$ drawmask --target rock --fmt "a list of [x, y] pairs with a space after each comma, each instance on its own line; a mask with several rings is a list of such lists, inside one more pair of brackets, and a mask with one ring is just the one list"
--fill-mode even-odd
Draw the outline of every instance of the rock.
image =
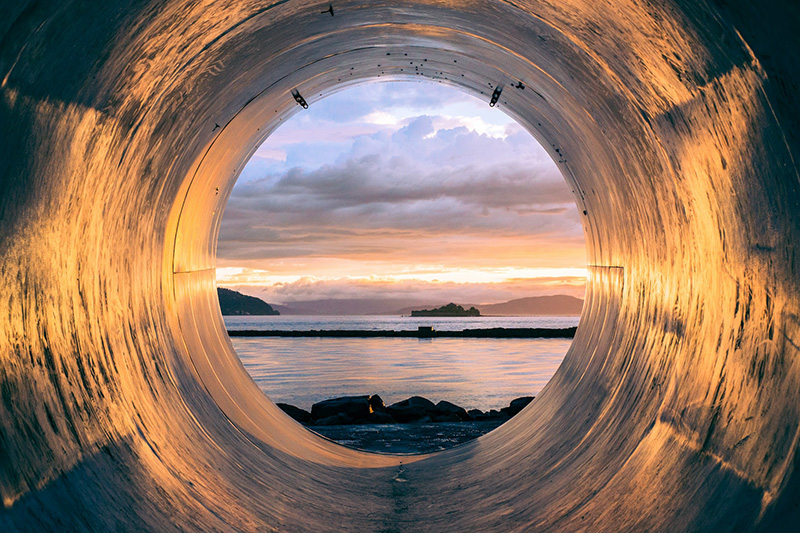
[[454, 413], [438, 412], [438, 411], [431, 415], [430, 414], [431, 421], [436, 423], [441, 422], [460, 422], [465, 421]]
[[371, 424], [389, 424], [396, 423], [394, 419], [391, 415], [384, 411], [377, 411], [370, 414], [367, 418], [365, 422]]
[[526, 396], [515, 399], [510, 402], [510, 407], [514, 408], [519, 407], [520, 410], [528, 405], [535, 397], [531, 396]]
[[509, 406], [502, 409], [501, 408], [501, 412], [505, 413], [509, 418], [515, 416], [535, 398], [531, 396], [525, 396], [527, 397], [522, 397], [512, 400]]
[[386, 408], [387, 413], [391, 415], [397, 422], [402, 423], [417, 421], [425, 417], [429, 416], [429, 412], [435, 411], [435, 404], [426, 398], [415, 396], [391, 405]]
[[392, 405], [387, 407], [386, 411], [397, 423], [406, 423], [415, 421], [427, 416], [427, 412], [424, 408], [417, 406], [396, 406]]
[[443, 400], [436, 404], [434, 414], [437, 419], [446, 416], [450, 418], [455, 417], [457, 420], [446, 420], [449, 421], [468, 421], [472, 419], [464, 408], [449, 402]]
[[342, 414], [337, 414], [335, 415], [326, 417], [318, 419], [315, 419], [311, 425], [316, 426], [350, 425], [356, 423], [356, 420], [352, 417]]
[[490, 420], [494, 421], [499, 420], [509, 420], [510, 416], [500, 410], [500, 411], [492, 409], [484, 414], [484, 416], [481, 420], [489, 421]]
[[357, 419], [366, 418], [371, 413], [372, 409], [369, 402], [369, 396], [353, 396], [336, 398], [322, 401], [313, 405], [311, 411], [311, 415], [312, 419], [317, 420], [323, 419], [340, 414], [353, 419]]
[[292, 418], [297, 421], [304, 424], [310, 422], [311, 418], [311, 413], [303, 409], [297, 407], [290, 404], [280, 403], [275, 404], [287, 414]]
[[414, 406], [419, 406], [423, 407], [427, 410], [431, 410], [435, 408], [435, 404], [431, 401], [426, 398], [419, 396], [413, 396], [394, 405], [402, 404]]
[[444, 400], [435, 404], [426, 398], [419, 396], [414, 396], [386, 407], [379, 395], [342, 397], [325, 400], [312, 405], [311, 413], [288, 404], [278, 404], [280, 408], [296, 420], [307, 425], [320, 426], [359, 424], [372, 424], [462, 422], [473, 421], [503, 423], [524, 409], [535, 398], [528, 396], [514, 399], [508, 406], [501, 409], [484, 412], [478, 409], [468, 411], [457, 405]]
[[479, 417], [484, 417], [485, 415], [486, 414], [482, 411], [478, 409], [472, 409], [468, 411], [468, 415], [473, 419], [478, 421]]
[[374, 411], [381, 411], [385, 410], [385, 406], [383, 401], [381, 397], [377, 394], [369, 397], [368, 402], [373, 412]]

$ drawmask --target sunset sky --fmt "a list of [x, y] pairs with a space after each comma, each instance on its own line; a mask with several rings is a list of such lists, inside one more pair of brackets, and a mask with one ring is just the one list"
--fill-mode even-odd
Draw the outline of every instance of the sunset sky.
[[485, 303], [543, 294], [584, 295], [585, 262], [583, 235], [573, 197], [555, 164], [533, 138], [500, 109], [443, 85], [412, 82], [367, 84], [335, 94], [304, 109], [275, 132], [257, 151], [238, 180], [225, 211], [220, 234], [217, 262], [217, 284], [258, 296], [271, 303], [333, 298], [397, 298]]

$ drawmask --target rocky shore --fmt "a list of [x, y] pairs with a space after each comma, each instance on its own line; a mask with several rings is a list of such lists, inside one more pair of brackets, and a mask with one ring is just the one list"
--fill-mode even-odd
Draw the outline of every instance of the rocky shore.
[[509, 405], [498, 410], [483, 411], [476, 409], [467, 410], [460, 406], [444, 400], [435, 404], [428, 399], [420, 396], [414, 396], [396, 403], [386, 406], [379, 395], [363, 395], [342, 397], [325, 400], [314, 404], [310, 412], [290, 404], [276, 403], [279, 407], [291, 417], [306, 426], [329, 426], [363, 424], [405, 424], [476, 422], [496, 421], [502, 423], [517, 414], [535, 398], [530, 396], [522, 397], [512, 400]]
[[509, 405], [498, 410], [483, 411], [476, 409], [469, 410], [447, 401], [433, 402], [423, 397], [414, 396], [386, 407], [378, 394], [335, 398], [314, 404], [310, 412], [290, 404], [278, 403], [279, 407], [290, 416], [310, 429], [341, 444], [364, 450], [394, 453], [426, 453], [438, 451], [469, 441], [493, 430], [518, 413], [534, 399], [529, 396], [514, 399]]

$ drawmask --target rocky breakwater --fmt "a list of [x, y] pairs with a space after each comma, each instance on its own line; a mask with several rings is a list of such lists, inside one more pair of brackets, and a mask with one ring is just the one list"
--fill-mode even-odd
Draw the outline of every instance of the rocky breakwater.
[[386, 406], [379, 395], [362, 395], [335, 398], [322, 401], [313, 405], [310, 412], [290, 404], [278, 403], [277, 405], [292, 418], [306, 426], [327, 426], [377, 424], [419, 424], [473, 422], [504, 422], [518, 413], [535, 398], [530, 396], [522, 397], [512, 400], [509, 405], [497, 410], [483, 411], [476, 409], [469, 410], [445, 400], [435, 403], [428, 399], [420, 396], [414, 396], [396, 403]]

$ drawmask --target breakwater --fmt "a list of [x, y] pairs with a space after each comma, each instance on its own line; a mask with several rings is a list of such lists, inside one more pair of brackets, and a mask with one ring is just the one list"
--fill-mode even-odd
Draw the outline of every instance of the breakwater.
[[466, 329], [459, 331], [441, 331], [422, 328], [415, 330], [400, 331], [394, 330], [309, 330], [303, 331], [281, 330], [228, 330], [228, 335], [238, 337], [318, 337], [351, 338], [399, 337], [420, 338], [570, 338], [574, 337], [577, 327], [568, 328], [504, 328]]

